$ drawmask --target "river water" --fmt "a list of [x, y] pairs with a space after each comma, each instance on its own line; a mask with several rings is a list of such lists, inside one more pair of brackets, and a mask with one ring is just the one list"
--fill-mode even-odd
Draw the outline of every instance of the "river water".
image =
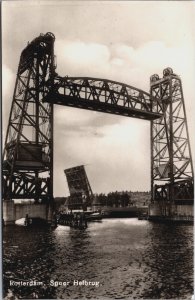
[[[193, 225], [180, 225], [160, 224], [133, 219], [105, 219], [100, 222], [91, 222], [86, 230], [81, 230], [63, 226], [59, 226], [54, 230], [47, 227], [37, 228], [30, 228], [19, 226], [8, 226], [3, 228], [4, 242], [3, 240], [4, 292], [6, 299], [30, 299], [34, 298], [45, 299], [191, 299], [193, 292]], [[12, 285], [12, 282], [25, 282], [34, 281], [42, 283], [36, 286]], [[70, 282], [66, 285], [52, 286], [54, 280], [56, 285], [62, 282]], [[76, 285], [77, 281], [81, 281], [81, 285]]]

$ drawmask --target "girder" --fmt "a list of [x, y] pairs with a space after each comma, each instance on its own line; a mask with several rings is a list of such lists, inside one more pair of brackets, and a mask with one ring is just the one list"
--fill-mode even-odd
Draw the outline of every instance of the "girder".
[[50, 103], [90, 110], [92, 110], [125, 116], [150, 120], [154, 120], [161, 117], [163, 113], [162, 108], [159, 101], [152, 97], [147, 93], [141, 90], [125, 84], [104, 79], [84, 77], [62, 77], [56, 76], [54, 79], [54, 84], [52, 87], [48, 81], [47, 85], [49, 92], [43, 100]]

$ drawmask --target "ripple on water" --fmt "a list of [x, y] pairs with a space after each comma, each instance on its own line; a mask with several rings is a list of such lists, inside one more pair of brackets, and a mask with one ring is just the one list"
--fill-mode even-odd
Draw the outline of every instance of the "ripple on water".
[[[37, 296], [41, 299], [80, 299], [84, 298], [103, 299], [119, 299], [123, 298], [130, 299], [184, 299], [191, 298], [193, 291], [193, 226], [182, 226], [159, 224], [153, 224], [147, 221], [139, 221], [135, 219], [105, 219], [101, 222], [90, 223], [88, 228], [82, 231], [60, 225], [55, 231], [48, 228], [35, 229], [16, 226], [4, 228], [4, 241], [3, 245], [4, 257], [4, 295], [12, 294], [18, 297], [28, 298]], [[9, 279], [32, 280], [43, 281], [44, 285], [36, 288], [26, 287], [9, 287]], [[100, 281], [100, 287], [88, 286], [73, 286], [73, 280]], [[51, 279], [58, 281], [71, 281], [70, 286], [66, 287], [61, 286], [53, 287], [49, 285]]]

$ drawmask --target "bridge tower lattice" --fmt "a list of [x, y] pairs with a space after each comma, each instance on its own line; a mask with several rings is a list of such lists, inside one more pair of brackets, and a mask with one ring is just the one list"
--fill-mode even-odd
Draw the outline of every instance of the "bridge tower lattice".
[[35, 201], [47, 201], [53, 197], [53, 104], [43, 103], [42, 100], [47, 92], [46, 81], [52, 83], [55, 71], [54, 54], [54, 43], [55, 37], [51, 32], [36, 38], [22, 51], [19, 63], [12, 103], [7, 131], [3, 156], [3, 196], [4, 200], [19, 199], [35, 199]]
[[168, 68], [163, 71], [163, 77], [161, 80], [157, 74], [151, 76], [151, 96], [159, 99], [164, 113], [161, 118], [151, 121], [151, 181], [152, 201], [157, 201], [169, 204], [170, 212], [163, 212], [166, 214], [171, 214], [171, 206], [175, 204], [186, 203], [192, 201], [194, 198], [193, 188], [194, 178], [192, 160], [192, 156], [190, 147], [186, 113], [181, 80], [178, 75], [173, 74], [172, 68]]

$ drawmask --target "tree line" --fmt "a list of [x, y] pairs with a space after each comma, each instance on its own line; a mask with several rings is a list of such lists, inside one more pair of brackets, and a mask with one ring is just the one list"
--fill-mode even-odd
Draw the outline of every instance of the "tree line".
[[94, 195], [94, 200], [96, 204], [103, 206], [119, 207], [123, 207], [135, 205], [137, 201], [135, 199], [136, 196], [140, 197], [140, 200], [143, 195], [149, 198], [150, 193], [148, 192], [132, 192], [124, 191], [120, 192], [116, 191], [115, 192], [111, 192], [107, 194], [107, 195], [103, 193], [97, 194]]
[[[120, 191], [116, 191], [114, 192], [110, 192], [107, 194], [103, 193], [97, 194], [97, 193], [93, 195], [92, 205], [94, 204], [100, 206], [121, 207], [131, 206], [136, 205], [146, 205], [150, 198], [150, 192], [142, 192], [136, 191], [134, 192], [130, 191], [126, 191], [118, 192]], [[66, 201], [69, 200], [70, 202], [70, 196], [66, 197], [55, 197], [54, 201], [55, 203], [55, 207], [58, 208], [62, 205], [63, 205], [68, 202]]]

